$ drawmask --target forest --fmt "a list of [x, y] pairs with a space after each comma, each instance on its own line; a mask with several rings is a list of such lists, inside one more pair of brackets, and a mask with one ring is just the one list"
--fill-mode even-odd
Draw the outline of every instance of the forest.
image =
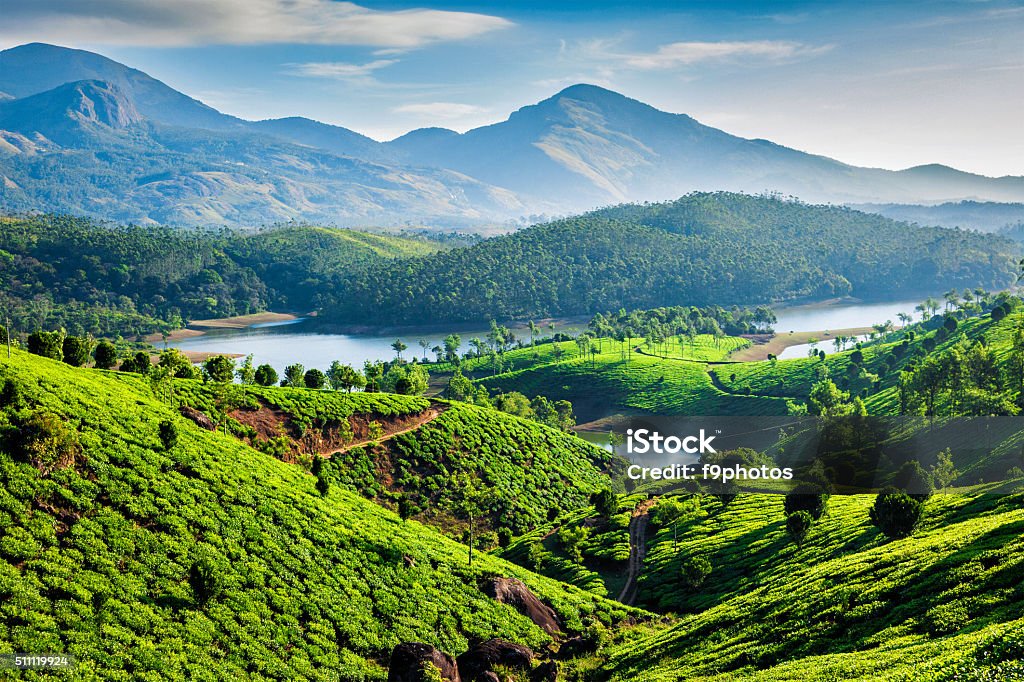
[[323, 325], [403, 325], [544, 318], [674, 306], [762, 306], [793, 300], [823, 300], [851, 295], [866, 300], [889, 300], [951, 287], [1001, 288], [1014, 280], [1019, 245], [1010, 239], [957, 230], [914, 226], [835, 206], [812, 206], [771, 196], [697, 193], [669, 203], [618, 206], [465, 245], [410, 235], [401, 236], [317, 227], [286, 225], [252, 231], [179, 229], [109, 225], [66, 216], [4, 217], [0, 236], [0, 302], [18, 331], [64, 327], [71, 333], [126, 337], [171, 331], [193, 320], [241, 315], [270, 309], [305, 314], [315, 311]]

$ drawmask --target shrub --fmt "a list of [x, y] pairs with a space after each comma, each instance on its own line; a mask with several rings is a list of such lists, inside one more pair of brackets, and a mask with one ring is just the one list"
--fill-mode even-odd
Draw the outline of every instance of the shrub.
[[165, 420], [159, 424], [159, 438], [165, 450], [171, 450], [177, 444], [179, 433], [177, 426], [173, 421]]
[[970, 622], [969, 614], [963, 604], [958, 602], [939, 604], [925, 613], [925, 624], [928, 632], [933, 636], [940, 636], [954, 633], [960, 630]]
[[618, 511], [618, 499], [614, 492], [606, 488], [596, 492], [591, 495], [591, 503], [593, 504], [598, 515], [604, 518], [608, 518]]
[[813, 521], [812, 515], [808, 511], [801, 510], [788, 514], [786, 525], [787, 532], [796, 544], [798, 548], [802, 547]]
[[709, 560], [705, 557], [701, 556], [692, 556], [683, 561], [681, 565], [681, 573], [684, 583], [689, 587], [693, 589], [699, 588], [705, 581], [712, 571], [712, 567]]
[[895, 486], [917, 500], [924, 502], [932, 494], [934, 487], [932, 478], [915, 459], [905, 463], [897, 472], [894, 478]]
[[219, 596], [224, 590], [225, 584], [223, 567], [207, 557], [194, 562], [189, 572], [188, 581], [197, 602], [201, 604], [205, 604]]
[[923, 515], [923, 502], [901, 490], [893, 488], [888, 488], [879, 493], [869, 515], [872, 524], [879, 528], [882, 533], [891, 538], [900, 538], [910, 536], [919, 523]]

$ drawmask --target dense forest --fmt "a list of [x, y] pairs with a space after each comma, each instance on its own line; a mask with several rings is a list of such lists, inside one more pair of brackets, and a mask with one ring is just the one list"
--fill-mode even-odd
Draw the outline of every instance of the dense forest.
[[419, 237], [386, 235], [308, 226], [280, 226], [256, 231], [194, 230], [109, 225], [65, 216], [6, 217], [0, 235], [0, 303], [11, 316], [15, 330], [66, 327], [71, 334], [133, 335], [179, 328], [191, 320], [247, 314], [272, 308], [297, 312], [317, 311], [329, 323], [392, 325], [533, 318], [684, 305], [761, 305], [800, 298], [821, 299], [850, 295], [869, 300], [930, 293], [937, 287], [1002, 287], [1012, 282], [1019, 245], [1008, 239], [956, 230], [917, 227], [838, 207], [808, 205], [772, 197], [717, 193], [689, 195], [671, 203], [620, 206], [534, 227], [467, 246], [444, 245]]
[[71, 334], [105, 336], [145, 334], [179, 328], [192, 320], [242, 315], [275, 308], [306, 311], [316, 308], [333, 276], [370, 266], [377, 259], [425, 254], [439, 247], [421, 238], [405, 238], [346, 230], [298, 226], [282, 226], [251, 232], [224, 230], [179, 230], [162, 227], [119, 226], [66, 216], [0, 217], [0, 305], [10, 317], [14, 329], [28, 331], [65, 326]]
[[401, 262], [379, 262], [338, 282], [343, 294], [323, 313], [327, 318], [395, 324], [434, 321], [463, 321], [587, 314], [616, 309], [652, 308], [657, 306], [759, 304], [802, 298], [822, 299], [850, 295], [865, 299], [882, 299], [933, 292], [936, 287], [984, 286], [998, 289], [1012, 282], [1017, 248], [1011, 241], [957, 230], [918, 227], [839, 207], [807, 205], [781, 198], [723, 193], [695, 193], [669, 203], [619, 206], [523, 230], [473, 246]]

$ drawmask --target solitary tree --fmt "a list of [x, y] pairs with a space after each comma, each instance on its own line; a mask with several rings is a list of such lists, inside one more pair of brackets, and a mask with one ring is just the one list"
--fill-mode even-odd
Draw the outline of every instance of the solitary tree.
[[284, 377], [281, 381], [281, 386], [302, 387], [305, 385], [304, 379], [305, 369], [302, 364], [297, 363], [286, 366], [284, 373]]
[[240, 383], [243, 385], [251, 385], [255, 383], [255, 370], [253, 364], [253, 355], [249, 354], [244, 360], [242, 365], [238, 368], [236, 373]]
[[911, 535], [922, 519], [924, 503], [901, 490], [893, 488], [888, 488], [879, 493], [872, 508], [869, 513], [869, 517], [872, 524], [879, 528], [882, 533], [891, 538], [902, 538]]
[[322, 389], [326, 385], [327, 379], [326, 375], [321, 370], [314, 368], [306, 371], [303, 376], [303, 382], [306, 388], [315, 389]]
[[72, 366], [79, 367], [87, 364], [91, 354], [91, 348], [92, 342], [87, 337], [72, 336], [68, 336], [64, 338], [62, 346], [64, 362]]
[[712, 567], [709, 560], [705, 557], [701, 556], [693, 556], [684, 560], [681, 565], [680, 570], [684, 584], [693, 589], [699, 588], [705, 581], [712, 571]]

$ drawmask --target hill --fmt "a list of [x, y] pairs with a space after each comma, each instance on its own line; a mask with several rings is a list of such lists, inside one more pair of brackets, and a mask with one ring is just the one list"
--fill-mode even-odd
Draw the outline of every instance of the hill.
[[[705, 125], [684, 114], [669, 113], [597, 86], [578, 84], [513, 113], [506, 121], [459, 134], [439, 127], [416, 130], [384, 144], [351, 130], [298, 116], [251, 122], [220, 112], [142, 72], [91, 52], [34, 43], [0, 51], [0, 91], [15, 99], [0, 98], [0, 203], [5, 209], [68, 212], [121, 221], [216, 225], [248, 225], [295, 219], [355, 225], [419, 222], [484, 226], [521, 220], [526, 215], [558, 215], [626, 201], [662, 200], [693, 191], [778, 192], [814, 202], [926, 203], [967, 201], [1024, 202], [1024, 178], [988, 178], [935, 164], [898, 171], [860, 168], [762, 140], [741, 138]], [[85, 83], [113, 92], [140, 119], [126, 128], [69, 125], [63, 89]]]
[[[77, 658], [77, 673], [107, 679], [182, 678], [194, 675], [241, 676], [253, 679], [383, 679], [392, 647], [403, 641], [423, 641], [453, 653], [464, 651], [470, 638], [502, 637], [538, 648], [553, 638], [528, 618], [480, 591], [488, 576], [517, 576], [557, 611], [567, 633], [580, 632], [596, 622], [616, 623], [632, 611], [483, 555], [467, 566], [466, 548], [413, 521], [407, 522], [340, 486], [318, 493], [316, 479], [301, 467], [250, 448], [232, 436], [201, 429], [158, 398], [144, 378], [67, 367], [17, 351], [0, 362], [4, 397], [0, 419], [0, 497], [3, 519], [0, 529], [0, 640], [7, 651], [61, 651]], [[177, 427], [177, 437], [169, 445], [157, 435], [164, 421]]]
[[244, 315], [274, 307], [305, 312], [313, 309], [322, 290], [337, 278], [376, 260], [427, 254], [441, 247], [425, 240], [331, 228], [286, 226], [251, 233], [227, 231], [178, 230], [162, 227], [114, 226], [68, 216], [0, 217], [0, 299], [16, 330], [29, 330], [65, 327], [73, 333], [91, 333], [98, 336], [132, 336], [179, 328], [190, 320]]
[[917, 227], [835, 206], [813, 206], [772, 197], [719, 193], [697, 193], [663, 204], [624, 205], [530, 228], [472, 246], [397, 264], [380, 264], [351, 279], [327, 316], [382, 324], [539, 318], [675, 305], [728, 305], [770, 303], [798, 298], [825, 299], [846, 295], [878, 300], [926, 294], [940, 288], [974, 286], [1000, 288], [1011, 282], [1017, 247], [1007, 240], [946, 229]]

